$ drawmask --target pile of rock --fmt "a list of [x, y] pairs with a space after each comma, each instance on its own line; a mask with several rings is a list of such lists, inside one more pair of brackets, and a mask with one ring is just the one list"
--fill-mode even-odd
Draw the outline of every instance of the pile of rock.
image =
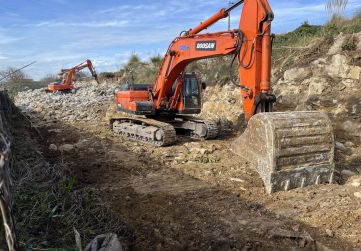
[[203, 107], [200, 116], [204, 118], [218, 120], [224, 120], [229, 121], [237, 128], [244, 124], [244, 115], [241, 93], [240, 89], [233, 85], [230, 84], [222, 86], [218, 85], [206, 88], [203, 97]]
[[76, 83], [76, 94], [46, 93], [44, 89], [40, 89], [30, 90], [18, 93], [15, 99], [15, 103], [22, 111], [27, 113], [32, 117], [38, 117], [46, 121], [62, 120], [67, 122], [84, 121], [97, 121], [103, 118], [106, 110], [113, 98], [113, 93], [115, 88], [115, 84], [102, 84], [98, 85], [93, 82], [83, 82], [79, 83]]

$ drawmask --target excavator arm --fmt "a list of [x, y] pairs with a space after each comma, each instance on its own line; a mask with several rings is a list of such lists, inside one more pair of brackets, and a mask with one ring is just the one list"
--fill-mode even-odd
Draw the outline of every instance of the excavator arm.
[[68, 69], [61, 69], [59, 75], [62, 79], [60, 83], [56, 82], [54, 83], [48, 84], [48, 88], [44, 91], [49, 92], [55, 92], [59, 91], [64, 92], [74, 91], [73, 80], [74, 74], [86, 68], [88, 68], [90, 72], [97, 82], [99, 85], [98, 76], [91, 61], [89, 59], [78, 65]]
[[99, 83], [95, 69], [93, 66], [92, 62], [89, 60], [87, 60], [82, 63], [74, 67], [66, 69], [61, 69], [60, 73], [59, 74], [62, 78], [61, 82], [59, 83], [53, 83], [49, 84], [46, 90], [46, 92], [55, 92], [59, 91], [64, 92], [74, 91], [73, 80], [74, 74], [86, 68], [88, 68], [92, 75], [95, 79], [98, 84], [100, 84]]
[[73, 81], [74, 74], [86, 68], [88, 68], [91, 73], [92, 77], [94, 77], [98, 84], [99, 84], [98, 77], [97, 79], [97, 74], [94, 67], [93, 66], [92, 62], [88, 59], [82, 63], [72, 68], [68, 69], [62, 69], [61, 72], [63, 73], [67, 73], [67, 75], [65, 79], [64, 84], [70, 85]]
[[[246, 119], [249, 120], [252, 116], [258, 112], [266, 112], [271, 111], [275, 97], [270, 93], [271, 49], [271, 37], [270, 28], [273, 17], [273, 13], [267, 1], [263, 0], [240, 0], [227, 9], [222, 9], [210, 18], [206, 20], [196, 27], [188, 31], [182, 36], [176, 38], [171, 44], [163, 60], [162, 65], [154, 86], [155, 108], [158, 109], [164, 106], [174, 83], [184, 71], [187, 65], [196, 60], [232, 55], [237, 59], [240, 83], [238, 84], [242, 90], [243, 100]], [[221, 19], [227, 17], [231, 10], [244, 3], [239, 28], [240, 29], [221, 32], [201, 34], [199, 33]]]

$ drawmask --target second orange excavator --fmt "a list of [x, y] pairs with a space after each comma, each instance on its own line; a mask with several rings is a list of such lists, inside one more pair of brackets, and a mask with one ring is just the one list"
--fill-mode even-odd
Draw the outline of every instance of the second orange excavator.
[[[232, 150], [237, 154], [249, 160], [261, 175], [268, 193], [316, 184], [332, 182], [334, 170], [334, 139], [331, 123], [326, 114], [318, 112], [272, 112], [273, 104], [276, 100], [271, 88], [271, 56], [273, 35], [271, 33], [271, 25], [274, 15], [267, 0], [240, 0], [228, 8], [219, 10], [217, 13], [194, 28], [186, 31], [172, 41], [166, 53], [154, 85], [136, 84], [131, 81], [123, 84], [116, 90], [114, 99], [116, 110], [134, 115], [119, 114], [109, 119], [112, 130], [131, 139], [141, 141], [158, 146], [165, 146], [175, 143], [177, 133], [184, 133], [196, 138], [211, 139], [218, 136], [220, 129], [216, 122], [189, 115], [200, 113], [202, 106], [202, 91], [204, 86], [195, 73], [185, 73], [186, 66], [197, 60], [230, 55], [233, 57], [232, 64], [237, 62], [239, 81], [232, 81], [241, 89], [245, 118], [248, 123], [246, 131], [232, 145]], [[199, 33], [229, 15], [230, 11], [243, 4], [239, 25], [237, 29], [208, 33]]]
[[60, 92], [66, 93], [70, 92], [74, 93], [76, 89], [75, 89], [73, 84], [74, 80], [74, 75], [82, 70], [86, 68], [88, 68], [91, 73], [92, 77], [94, 77], [98, 84], [99, 84], [97, 74], [94, 67], [92, 63], [89, 59], [78, 65], [71, 68], [65, 69], [61, 69], [60, 73], [58, 75], [60, 79], [56, 82], [50, 83], [47, 88], [45, 92], [53, 92], [51, 93]]

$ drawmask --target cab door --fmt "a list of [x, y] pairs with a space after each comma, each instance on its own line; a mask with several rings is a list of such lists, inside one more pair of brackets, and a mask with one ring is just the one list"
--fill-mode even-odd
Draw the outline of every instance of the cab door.
[[186, 74], [183, 79], [183, 83], [182, 94], [184, 109], [185, 110], [201, 109], [201, 89], [199, 83], [199, 82], [195, 74]]

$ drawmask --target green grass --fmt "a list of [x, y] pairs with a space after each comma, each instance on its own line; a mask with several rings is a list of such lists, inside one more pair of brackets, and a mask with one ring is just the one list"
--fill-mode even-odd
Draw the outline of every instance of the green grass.
[[213, 156], [199, 156], [201, 157], [197, 157], [196, 160], [198, 162], [204, 164], [214, 163], [218, 163], [219, 161], [219, 159]]

